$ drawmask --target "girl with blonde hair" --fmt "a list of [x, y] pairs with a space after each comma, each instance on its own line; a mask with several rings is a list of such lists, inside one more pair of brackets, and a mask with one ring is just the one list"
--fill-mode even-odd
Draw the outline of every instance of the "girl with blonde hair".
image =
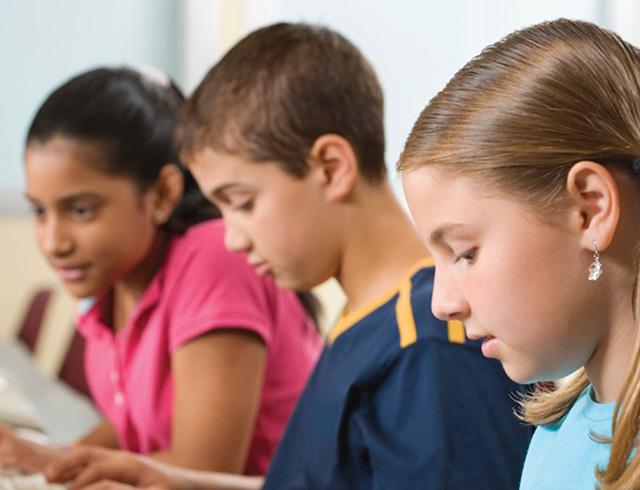
[[483, 355], [500, 360], [509, 377], [521, 383], [554, 380], [572, 375], [568, 382], [553, 390], [541, 390], [523, 403], [522, 418], [538, 426], [526, 458], [520, 489], [640, 489], [640, 459], [636, 450], [640, 421], [640, 351], [637, 340], [640, 214], [640, 53], [614, 33], [586, 22], [561, 19], [520, 30], [488, 48], [462, 68], [422, 112], [409, 137], [399, 163], [408, 203], [421, 235], [436, 259], [436, 273], [432, 308], [437, 317], [463, 320], [469, 338], [484, 338]]

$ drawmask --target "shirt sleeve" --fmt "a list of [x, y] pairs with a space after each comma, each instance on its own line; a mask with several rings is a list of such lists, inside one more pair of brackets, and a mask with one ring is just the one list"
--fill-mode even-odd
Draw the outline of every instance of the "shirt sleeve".
[[260, 278], [247, 263], [245, 255], [228, 253], [221, 243], [201, 240], [198, 245], [190, 247], [179, 260], [179, 264], [173, 272], [172, 287], [168, 289], [169, 295], [167, 299], [171, 304], [170, 348], [172, 352], [186, 342], [198, 336], [220, 328], [235, 328], [251, 331], [259, 335], [269, 347], [273, 333], [273, 318], [268, 278]]
[[494, 490], [517, 488], [524, 457], [531, 433], [512, 413], [515, 406], [513, 395], [520, 387], [507, 378], [498, 362], [484, 358], [479, 351], [464, 345], [431, 339], [417, 342], [403, 350], [370, 399], [353, 418], [354, 430], [372, 469], [372, 488], [379, 490], [403, 489]]

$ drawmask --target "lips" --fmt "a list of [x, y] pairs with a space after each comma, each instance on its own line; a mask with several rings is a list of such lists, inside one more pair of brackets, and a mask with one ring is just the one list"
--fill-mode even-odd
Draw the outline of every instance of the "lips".
[[263, 262], [257, 264], [253, 266], [256, 272], [259, 276], [264, 276], [270, 273], [271, 271], [271, 267], [267, 262]]
[[488, 358], [493, 357], [493, 353], [497, 345], [497, 339], [492, 336], [487, 336], [483, 342], [481, 346], [481, 350], [484, 356]]
[[467, 330], [466, 331], [466, 335], [468, 339], [473, 341], [481, 339], [488, 337], [488, 334], [480, 334], [472, 333]]
[[81, 265], [79, 266], [55, 266], [56, 271], [63, 281], [75, 281], [82, 280], [86, 276], [89, 266], [87, 265]]

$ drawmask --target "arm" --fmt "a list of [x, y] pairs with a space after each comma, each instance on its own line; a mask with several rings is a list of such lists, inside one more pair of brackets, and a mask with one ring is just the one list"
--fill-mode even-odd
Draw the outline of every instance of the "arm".
[[174, 379], [174, 410], [172, 426], [172, 445], [170, 450], [153, 454], [154, 459], [188, 468], [241, 474], [245, 467], [260, 402], [266, 357], [266, 346], [257, 334], [242, 329], [221, 329], [200, 336], [180, 346], [172, 356], [172, 367]]
[[85, 445], [92, 445], [115, 449], [119, 448], [119, 445], [115, 431], [111, 423], [105, 420], [87, 434], [82, 437], [78, 442]]

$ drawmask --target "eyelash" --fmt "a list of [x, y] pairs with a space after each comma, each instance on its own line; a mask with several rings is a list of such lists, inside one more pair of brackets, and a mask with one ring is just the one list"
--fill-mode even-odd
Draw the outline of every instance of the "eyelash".
[[[88, 221], [94, 217], [96, 212], [96, 207], [91, 205], [78, 205], [70, 208], [68, 211], [74, 219], [81, 221]], [[32, 213], [37, 220], [45, 219], [47, 213], [44, 207], [33, 205], [31, 211]]]
[[45, 211], [43, 207], [33, 205], [31, 209], [32, 214], [33, 214], [36, 219], [40, 219], [44, 217], [45, 213]]
[[251, 210], [253, 206], [253, 199], [252, 201], [251, 199], [244, 202], [243, 203], [233, 207], [235, 211], [247, 212]]
[[91, 206], [76, 206], [72, 209], [72, 213], [76, 216], [81, 218], [85, 218], [93, 214], [95, 209]]
[[466, 251], [462, 254], [456, 257], [455, 258], [455, 263], [459, 263], [461, 261], [465, 261], [472, 264], [475, 259], [477, 248], [476, 249], [475, 247], [471, 249]]

